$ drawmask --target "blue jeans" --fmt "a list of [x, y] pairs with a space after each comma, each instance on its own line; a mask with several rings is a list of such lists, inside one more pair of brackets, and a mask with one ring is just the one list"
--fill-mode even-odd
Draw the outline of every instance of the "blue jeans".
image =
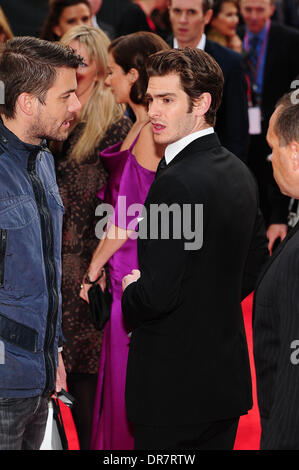
[[39, 396], [31, 398], [0, 398], [0, 450], [39, 450], [43, 440], [45, 432], [48, 413], [48, 399]]

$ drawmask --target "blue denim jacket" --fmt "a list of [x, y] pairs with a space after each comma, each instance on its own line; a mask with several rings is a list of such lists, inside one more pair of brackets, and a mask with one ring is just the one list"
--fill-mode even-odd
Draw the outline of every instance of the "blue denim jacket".
[[62, 341], [61, 326], [61, 247], [62, 223], [64, 208], [57, 187], [53, 157], [44, 142], [39, 146], [24, 143], [8, 130], [0, 119], [0, 341], [1, 345], [0, 372], [0, 397], [30, 397], [40, 395], [47, 396], [54, 390], [58, 357], [58, 347]]

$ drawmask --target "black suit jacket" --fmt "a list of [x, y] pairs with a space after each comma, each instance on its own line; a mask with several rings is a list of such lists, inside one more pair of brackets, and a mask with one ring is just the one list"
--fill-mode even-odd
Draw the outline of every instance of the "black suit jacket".
[[258, 404], [260, 411], [262, 427], [261, 444], [261, 449], [299, 449], [299, 355], [298, 351], [299, 345], [299, 226], [298, 222], [274, 253], [266, 267], [257, 287], [254, 298], [253, 334], [254, 354], [256, 370]]
[[[197, 231], [203, 230], [203, 245], [201, 249], [190, 251], [185, 250], [186, 238], [168, 240], [160, 238], [138, 239], [138, 255], [141, 278], [127, 287], [123, 295], [122, 306], [126, 320], [133, 330], [130, 346], [127, 371], [126, 400], [129, 418], [135, 423], [157, 425], [187, 425], [233, 417], [246, 413], [252, 405], [250, 371], [241, 305], [241, 300], [252, 291], [261, 265], [267, 256], [267, 244], [262, 220], [258, 211], [257, 193], [254, 179], [244, 163], [221, 146], [215, 133], [195, 140], [178, 154], [156, 179], [150, 189], [145, 205], [148, 215], [151, 205], [189, 204], [194, 210], [195, 204], [203, 204], [203, 221]], [[151, 230], [153, 222], [145, 216], [141, 224]]]
[[1, 0], [1, 6], [7, 18], [13, 33], [16, 36], [31, 36], [40, 37], [41, 32], [49, 10], [49, 1], [47, 0], [30, 0], [24, 0], [20, 2], [19, 0]]
[[131, 34], [136, 32], [143, 31], [152, 32], [147, 21], [146, 15], [141, 7], [137, 4], [129, 2], [124, 9], [120, 20], [116, 28], [116, 37], [124, 35]]
[[[215, 130], [223, 146], [236, 155], [243, 161], [247, 162], [248, 147], [249, 143], [248, 126], [248, 116], [247, 87], [244, 68], [243, 59], [241, 55], [208, 39], [206, 41], [205, 51], [213, 57], [221, 68], [224, 76], [224, 85], [222, 102], [217, 114]], [[172, 35], [167, 38], [168, 44], [173, 48], [173, 37]]]
[[[258, 179], [261, 202], [267, 225], [274, 223], [287, 223], [289, 200], [287, 196], [282, 195], [273, 177], [271, 165], [266, 159], [271, 152], [271, 150], [267, 143], [266, 138], [270, 118], [274, 110], [278, 99], [290, 90], [291, 83], [296, 78], [299, 73], [299, 31], [274, 22], [272, 21], [270, 26], [267, 50], [264, 69], [263, 87], [261, 99], [261, 109], [263, 118], [262, 123], [262, 134], [259, 136], [251, 136], [250, 154], [248, 161], [250, 167], [252, 168]], [[243, 40], [245, 32], [244, 26], [239, 29], [240, 36]]]
[[[299, 31], [295, 29], [276, 23], [272, 21], [269, 32], [267, 52], [265, 64], [261, 107], [263, 115], [262, 127], [263, 133], [265, 137], [268, 129], [269, 120], [274, 110], [276, 104], [279, 98], [290, 90], [291, 82], [296, 79], [299, 73]], [[242, 27], [239, 32], [242, 40], [243, 40], [246, 28]]]

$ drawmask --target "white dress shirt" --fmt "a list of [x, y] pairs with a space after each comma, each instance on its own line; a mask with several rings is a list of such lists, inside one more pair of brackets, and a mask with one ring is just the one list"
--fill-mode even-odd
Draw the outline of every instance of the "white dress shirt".
[[193, 141], [197, 139], [206, 135], [214, 133], [214, 127], [210, 127], [190, 134], [167, 146], [165, 150], [165, 156], [166, 164], [168, 165], [174, 157]]
[[[198, 49], [205, 50], [206, 40], [206, 35], [203, 33], [201, 38], [197, 46]], [[176, 38], [174, 36], [173, 41], [173, 48], [179, 48], [178, 43]]]

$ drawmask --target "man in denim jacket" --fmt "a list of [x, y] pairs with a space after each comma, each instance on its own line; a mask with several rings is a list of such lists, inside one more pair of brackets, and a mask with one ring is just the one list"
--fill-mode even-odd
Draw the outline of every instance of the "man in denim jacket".
[[76, 87], [76, 68], [82, 64], [82, 59], [69, 50], [59, 45], [34, 38], [24, 37], [8, 41], [0, 50], [0, 83], [4, 92], [0, 108], [0, 313], [0, 450], [39, 449], [43, 439], [46, 423], [49, 397], [65, 386], [65, 373], [59, 349], [62, 345], [61, 320], [61, 294], [60, 290], [61, 272], [61, 228], [64, 209], [57, 188], [53, 158], [46, 146], [46, 139], [62, 141], [67, 138], [72, 121], [81, 107], [75, 93]]

